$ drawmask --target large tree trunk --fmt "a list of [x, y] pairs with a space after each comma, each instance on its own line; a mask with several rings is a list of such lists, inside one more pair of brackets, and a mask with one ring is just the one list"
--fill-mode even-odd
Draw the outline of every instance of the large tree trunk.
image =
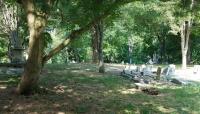
[[92, 28], [92, 32], [91, 30], [92, 34], [91, 37], [92, 35], [92, 43], [91, 41], [92, 45], [92, 63], [98, 63], [99, 61], [99, 50], [98, 52], [99, 48], [99, 35], [98, 28], [98, 24], [95, 23]]
[[187, 51], [186, 50], [182, 50], [182, 69], [186, 69], [187, 67]]
[[187, 67], [187, 58], [188, 44], [190, 36], [190, 34], [191, 22], [189, 21], [185, 21], [182, 25], [181, 30], [180, 34], [181, 32], [181, 44], [182, 58], [182, 69], [186, 69]]
[[160, 53], [160, 58], [159, 63], [162, 63], [166, 62], [166, 38], [159, 35], [157, 35], [157, 36], [159, 43], [159, 49], [160, 47], [159, 52], [160, 52], [159, 55]]
[[99, 71], [100, 73], [104, 73], [105, 71], [104, 66], [103, 51], [103, 26], [102, 21], [98, 21], [95, 23], [94, 24], [92, 28], [92, 43], [93, 59], [93, 63], [99, 63]]
[[104, 63], [103, 52], [103, 25], [102, 21], [100, 21], [96, 24], [98, 25], [98, 29], [95, 30], [99, 33], [99, 71], [100, 73], [104, 73], [105, 71]]
[[[190, 36], [192, 24], [192, 14], [190, 14], [187, 20], [185, 20], [181, 26], [180, 35], [181, 33], [181, 42], [182, 58], [182, 69], [186, 69], [187, 67], [187, 57], [189, 45]], [[195, 0], [191, 0], [190, 9], [191, 10], [192, 10], [195, 2], [193, 1]]]
[[42, 64], [41, 63], [42, 55], [43, 51], [41, 35], [45, 26], [46, 21], [44, 13], [43, 15], [39, 15], [35, 10], [36, 10], [34, 5], [33, 0], [25, 0], [27, 1], [23, 1], [23, 6], [25, 7], [27, 14], [27, 18], [30, 35], [29, 41], [28, 58], [27, 62], [25, 66], [24, 72], [22, 76], [21, 82], [19, 83], [18, 88], [17, 90], [19, 94], [28, 94], [34, 90], [37, 85], [41, 69]]

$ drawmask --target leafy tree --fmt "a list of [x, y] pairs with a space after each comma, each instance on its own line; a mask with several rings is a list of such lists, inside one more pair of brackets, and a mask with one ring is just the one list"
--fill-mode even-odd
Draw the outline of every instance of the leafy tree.
[[[101, 2], [101, 4], [95, 4], [97, 3], [89, 0], [83, 1], [64, 1], [66, 0], [50, 1], [26, 0], [22, 0], [18, 2], [20, 2], [27, 13], [27, 22], [29, 29], [30, 36], [29, 41], [29, 48], [28, 59], [25, 68], [21, 81], [18, 87], [18, 92], [22, 94], [31, 92], [37, 85], [38, 77], [39, 79], [39, 74], [43, 64], [56, 54], [66, 47], [69, 43], [88, 30], [89, 30], [94, 23], [99, 21], [105, 18], [116, 8], [120, 5], [124, 4], [125, 3], [130, 2], [129, 0], [107, 1]], [[68, 15], [70, 18], [74, 16], [69, 16], [71, 14], [78, 16], [77, 19], [69, 19], [68, 21], [73, 24], [76, 25], [72, 31], [61, 44], [60, 44], [47, 54], [43, 57], [43, 48], [42, 44], [43, 40], [41, 36], [45, 28], [49, 12], [49, 7], [53, 5], [56, 1], [57, 9], [60, 10], [61, 8], [61, 17], [67, 17]], [[66, 9], [62, 7], [64, 6], [68, 6]], [[67, 16], [63, 16], [66, 12]], [[93, 9], [94, 4], [96, 9]], [[58, 6], [61, 5], [61, 7]], [[94, 15], [91, 14], [96, 14]]]

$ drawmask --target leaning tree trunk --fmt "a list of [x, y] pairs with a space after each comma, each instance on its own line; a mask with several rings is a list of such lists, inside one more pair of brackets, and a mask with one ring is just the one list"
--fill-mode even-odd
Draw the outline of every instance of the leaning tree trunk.
[[36, 12], [36, 9], [34, 5], [33, 0], [25, 0], [27, 1], [23, 1], [23, 5], [27, 13], [27, 19], [30, 35], [29, 41], [28, 58], [27, 62], [25, 66], [23, 75], [22, 76], [21, 82], [19, 83], [17, 91], [21, 94], [27, 94], [33, 91], [37, 85], [42, 65], [42, 54], [43, 52], [41, 34], [42, 33], [45, 26], [46, 21], [45, 16], [44, 14], [38, 15], [40, 14]]

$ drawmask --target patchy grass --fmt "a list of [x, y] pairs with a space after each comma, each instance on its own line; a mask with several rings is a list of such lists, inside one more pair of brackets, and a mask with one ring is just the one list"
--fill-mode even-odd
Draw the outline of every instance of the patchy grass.
[[19, 81], [18, 77], [4, 76], [0, 76], [0, 114], [13, 114], [17, 113], [21, 114], [25, 113], [36, 114], [163, 114], [167, 113], [172, 114], [200, 114], [200, 85], [180, 86], [158, 86], [160, 93], [159, 95], [155, 96], [148, 95], [136, 89], [134, 83], [122, 77], [109, 74], [105, 74], [103, 75], [95, 72], [97, 67], [93, 65], [89, 64], [71, 64], [69, 65], [49, 65], [45, 67], [45, 69], [41, 75], [39, 83], [40, 87], [40, 91], [31, 96], [18, 96], [12, 93], [11, 88], [17, 85]]

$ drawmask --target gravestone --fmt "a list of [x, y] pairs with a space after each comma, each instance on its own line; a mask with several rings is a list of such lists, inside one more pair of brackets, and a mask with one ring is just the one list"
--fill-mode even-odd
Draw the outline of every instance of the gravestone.
[[174, 64], [169, 65], [168, 67], [164, 68], [163, 73], [162, 71], [162, 75], [167, 76], [171, 76], [175, 75], [175, 70], [176, 68]]
[[141, 68], [138, 66], [137, 65], [136, 72], [141, 72]]
[[147, 65], [144, 69], [143, 67], [143, 71], [142, 71], [144, 76], [152, 76], [153, 75], [152, 70], [152, 66], [151, 65]]
[[23, 58], [23, 53], [24, 49], [20, 48], [13, 48], [10, 54], [11, 58], [10, 56], [11, 60], [11, 63], [23, 63], [25, 60], [24, 56]]
[[200, 74], [200, 65], [194, 65], [193, 72], [195, 74]]
[[134, 66], [130, 65], [126, 65], [124, 70], [122, 71], [127, 74], [132, 74], [132, 71], [135, 72], [137, 68], [137, 66], [133, 65]]
[[162, 68], [161, 70], [161, 67], [158, 67], [157, 69], [156, 76], [156, 80], [160, 80], [161, 72]]
[[18, 38], [18, 32], [16, 31], [12, 31], [10, 37], [10, 42], [8, 54], [10, 59], [11, 63], [24, 63], [25, 61], [25, 59], [23, 55], [24, 49], [22, 44], [22, 40], [19, 36]]

